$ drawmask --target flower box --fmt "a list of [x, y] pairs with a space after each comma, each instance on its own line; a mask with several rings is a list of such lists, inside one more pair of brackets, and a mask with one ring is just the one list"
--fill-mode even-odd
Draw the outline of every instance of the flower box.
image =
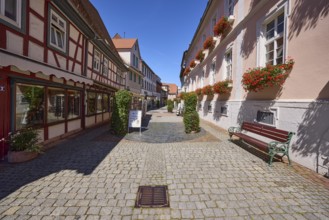
[[197, 54], [196, 55], [195, 59], [200, 61], [201, 62], [204, 60], [205, 56], [202, 50], [199, 50]]
[[202, 93], [203, 95], [212, 96], [214, 95], [213, 87], [210, 85], [208, 85], [202, 88]]
[[227, 17], [224, 16], [220, 18], [216, 24], [213, 29], [215, 36], [224, 35], [228, 32], [231, 26], [230, 22], [229, 22]]
[[251, 91], [256, 92], [261, 91], [268, 87], [272, 87], [276, 85], [282, 86], [286, 79], [289, 75], [290, 71], [293, 67], [294, 63], [294, 59], [288, 59], [285, 64], [273, 65], [268, 65], [265, 67], [259, 67], [251, 69], [249, 69], [243, 74], [242, 81], [243, 88], [247, 91]]
[[189, 68], [193, 68], [197, 65], [196, 64], [194, 60], [192, 60], [189, 65], [191, 67]]
[[190, 72], [191, 71], [190, 67], [187, 67], [184, 71], [183, 76], [187, 76]]
[[223, 80], [225, 81], [220, 81], [214, 84], [213, 89], [215, 93], [222, 94], [227, 94], [231, 92], [232, 88], [232, 80]]
[[213, 49], [215, 45], [215, 40], [214, 42], [213, 37], [209, 37], [204, 41], [203, 46], [203, 47], [206, 51], [206, 49], [212, 50]]

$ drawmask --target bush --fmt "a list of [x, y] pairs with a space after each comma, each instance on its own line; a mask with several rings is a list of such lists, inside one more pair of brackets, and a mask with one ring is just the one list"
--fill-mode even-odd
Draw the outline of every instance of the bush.
[[39, 142], [38, 131], [30, 127], [21, 130], [14, 133], [9, 133], [9, 135], [7, 139], [6, 140], [2, 139], [5, 141], [9, 143], [10, 145], [10, 151], [15, 151], [15, 152], [19, 151], [36, 152], [40, 152], [40, 150], [41, 146], [37, 143]]
[[191, 112], [185, 112], [183, 121], [184, 121], [185, 128], [185, 132], [187, 133], [191, 133], [192, 131], [197, 132], [201, 131], [200, 130], [200, 126], [199, 125], [200, 121], [199, 120], [199, 116], [197, 112], [195, 111]]
[[171, 100], [168, 100], [167, 103], [167, 108], [168, 112], [173, 112], [174, 104], [175, 103]]
[[156, 100], [156, 107], [159, 108], [160, 108], [160, 100]]
[[126, 90], [120, 90], [115, 94], [114, 101], [114, 108], [111, 123], [112, 121], [111, 126], [115, 133], [119, 135], [124, 135], [126, 134], [128, 130], [127, 129], [129, 117], [129, 112], [131, 104], [132, 98], [132, 97], [131, 93]]
[[192, 93], [186, 93], [184, 97], [185, 107], [184, 117], [183, 122], [184, 122], [185, 130], [186, 133], [190, 133], [193, 131], [198, 132], [200, 131], [200, 127], [199, 125], [200, 123], [199, 116], [196, 110], [197, 102], [197, 96], [195, 92], [190, 92]]

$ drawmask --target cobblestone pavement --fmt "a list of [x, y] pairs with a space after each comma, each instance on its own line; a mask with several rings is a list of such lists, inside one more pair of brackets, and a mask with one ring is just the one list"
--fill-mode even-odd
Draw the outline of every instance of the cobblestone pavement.
[[[302, 169], [297, 172], [294, 165], [290, 168], [286, 163], [276, 162], [271, 168], [260, 158], [228, 141], [224, 132], [219, 133], [208, 124], [204, 123], [201, 125], [221, 141], [217, 141], [157, 143], [148, 143], [123, 139], [107, 138], [108, 131], [106, 126], [86, 131], [81, 135], [62, 141], [36, 159], [27, 163], [7, 166], [0, 171], [0, 219], [164, 219], [329, 219], [329, 193], [328, 180]], [[169, 191], [170, 208], [134, 208], [137, 191], [139, 185], [168, 185]], [[179, 119], [168, 116], [170, 123]], [[165, 114], [157, 111], [153, 116]], [[159, 117], [163, 123], [166, 117]], [[303, 175], [304, 171], [310, 175]]]

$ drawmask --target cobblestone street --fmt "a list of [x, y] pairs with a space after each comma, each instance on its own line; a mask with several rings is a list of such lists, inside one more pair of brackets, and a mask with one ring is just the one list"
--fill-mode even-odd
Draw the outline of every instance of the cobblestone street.
[[[121, 140], [111, 137], [108, 131], [108, 126], [87, 130], [81, 134], [59, 142], [55, 146], [34, 160], [26, 163], [0, 167], [0, 219], [145, 219], [312, 219], [329, 219], [329, 180], [294, 164], [291, 168], [284, 162], [275, 162], [273, 167], [268, 167], [267, 162], [233, 143], [228, 140], [228, 135], [202, 122], [202, 133], [193, 137], [176, 130], [182, 125], [182, 117], [167, 113], [163, 110], [156, 110], [151, 116], [149, 127], [154, 129], [145, 130], [140, 138], [138, 131], [129, 134]], [[144, 185], [168, 185], [170, 208], [134, 208], [138, 187]], [[164, 141], [163, 136], [172, 136]], [[157, 137], [154, 132], [162, 132]]]

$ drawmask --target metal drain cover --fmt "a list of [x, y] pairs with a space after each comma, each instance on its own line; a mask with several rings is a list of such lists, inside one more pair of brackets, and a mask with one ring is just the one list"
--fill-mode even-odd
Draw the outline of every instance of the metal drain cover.
[[169, 207], [168, 191], [168, 187], [166, 186], [139, 186], [136, 201], [135, 207], [138, 208], [145, 207], [152, 208]]

